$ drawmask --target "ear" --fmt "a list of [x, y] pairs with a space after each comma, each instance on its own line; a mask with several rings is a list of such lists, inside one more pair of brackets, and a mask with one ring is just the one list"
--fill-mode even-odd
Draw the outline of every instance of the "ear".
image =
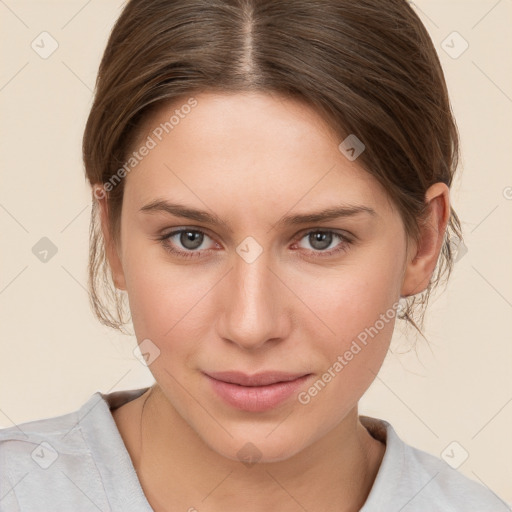
[[121, 260], [119, 256], [117, 245], [111, 233], [110, 224], [108, 214], [108, 200], [107, 195], [101, 185], [94, 185], [93, 190], [93, 194], [98, 203], [102, 231], [104, 239], [105, 249], [108, 262], [111, 269], [113, 281], [117, 289], [126, 290], [126, 284]]
[[443, 242], [446, 229], [450, 214], [449, 187], [445, 184], [440, 182], [432, 185], [426, 192], [425, 201], [428, 207], [428, 214], [424, 222], [419, 226], [420, 230], [419, 240], [410, 245], [402, 286], [401, 296], [404, 297], [422, 292], [426, 289], [436, 266]]

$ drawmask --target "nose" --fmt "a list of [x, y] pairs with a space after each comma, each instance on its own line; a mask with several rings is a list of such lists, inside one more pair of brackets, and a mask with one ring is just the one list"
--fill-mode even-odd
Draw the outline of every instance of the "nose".
[[287, 289], [276, 275], [276, 271], [273, 267], [269, 253], [264, 251], [255, 261], [248, 262], [237, 255], [234, 258], [233, 268], [225, 278], [221, 291], [223, 297], [219, 302], [221, 309], [217, 324], [220, 337], [246, 350], [255, 350], [272, 341], [276, 342], [285, 338], [288, 334], [291, 324], [291, 312], [292, 302], [287, 295]]

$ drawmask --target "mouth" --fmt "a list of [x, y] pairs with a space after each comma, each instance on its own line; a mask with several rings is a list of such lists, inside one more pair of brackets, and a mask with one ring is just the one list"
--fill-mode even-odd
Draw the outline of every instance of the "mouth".
[[212, 389], [223, 402], [237, 409], [249, 412], [263, 412], [275, 408], [289, 399], [313, 374], [297, 373], [288, 373], [271, 371], [253, 375], [249, 375], [239, 372], [217, 372], [203, 373], [209, 381]]
[[282, 382], [289, 382], [310, 374], [304, 373], [289, 373], [278, 371], [268, 371], [253, 375], [248, 375], [241, 372], [231, 371], [225, 372], [214, 372], [204, 373], [208, 376], [216, 380], [232, 384], [248, 387], [266, 386]]

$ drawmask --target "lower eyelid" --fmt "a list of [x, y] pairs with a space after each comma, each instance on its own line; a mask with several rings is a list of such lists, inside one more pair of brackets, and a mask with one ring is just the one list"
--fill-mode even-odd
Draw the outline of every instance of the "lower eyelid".
[[324, 257], [334, 256], [339, 253], [343, 253], [349, 249], [353, 242], [350, 238], [340, 233], [336, 233], [335, 231], [319, 230], [310, 231], [300, 238], [294, 245], [298, 245], [301, 241], [311, 233], [315, 233], [319, 232], [326, 233], [332, 233], [337, 239], [338, 237], [339, 242], [329, 249], [320, 250], [318, 249], [303, 249], [308, 255], [312, 255], [319, 258]]
[[[336, 236], [340, 242], [332, 248], [327, 250], [304, 249], [308, 252], [320, 255], [327, 255], [344, 251], [353, 243], [352, 240], [343, 234], [327, 230], [318, 229], [316, 230], [311, 230], [301, 235], [300, 236], [293, 245], [297, 244], [309, 235], [313, 233], [323, 232], [324, 233], [330, 233]], [[191, 250], [176, 248], [168, 241], [175, 236], [188, 231], [202, 234], [212, 240], [215, 244], [220, 245], [207, 233], [198, 229], [191, 229], [183, 228], [183, 229], [172, 231], [160, 237], [160, 240], [169, 251], [179, 254], [190, 255], [199, 255], [202, 253], [213, 249], [212, 248]]]

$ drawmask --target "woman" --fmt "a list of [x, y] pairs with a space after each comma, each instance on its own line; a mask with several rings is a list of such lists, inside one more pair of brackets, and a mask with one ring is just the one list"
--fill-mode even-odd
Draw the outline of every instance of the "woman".
[[99, 70], [96, 93], [84, 135], [83, 157], [93, 196], [90, 275], [92, 305], [102, 323], [120, 329], [127, 323], [122, 300], [128, 298], [131, 319], [144, 361], [156, 379], [150, 388], [95, 394], [78, 411], [0, 431], [0, 510], [226, 511], [235, 510], [430, 511], [434, 510], [487, 511], [508, 510], [504, 503], [484, 487], [462, 476], [441, 460], [403, 443], [387, 421], [358, 415], [358, 402], [375, 378], [387, 352], [397, 316], [421, 329], [421, 317], [430, 292], [450, 270], [454, 258], [448, 238], [461, 235], [459, 222], [448, 197], [458, 158], [458, 137], [440, 64], [427, 32], [407, 2], [399, 1], [132, 0], [126, 5], [110, 36]]

